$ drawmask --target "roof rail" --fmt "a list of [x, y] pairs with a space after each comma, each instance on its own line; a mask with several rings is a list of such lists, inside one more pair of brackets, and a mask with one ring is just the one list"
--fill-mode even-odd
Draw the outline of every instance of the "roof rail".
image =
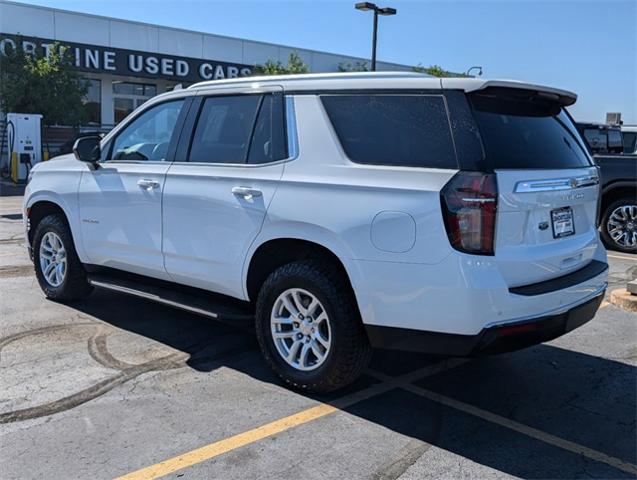
[[194, 89], [211, 86], [261, 82], [273, 82], [306, 80], [335, 79], [343, 79], [354, 78], [359, 79], [382, 78], [431, 77], [429, 75], [417, 72], [393, 71], [385, 72], [348, 72], [326, 73], [298, 74], [270, 75], [243, 77], [228, 79], [211, 80], [195, 83], [187, 88]]

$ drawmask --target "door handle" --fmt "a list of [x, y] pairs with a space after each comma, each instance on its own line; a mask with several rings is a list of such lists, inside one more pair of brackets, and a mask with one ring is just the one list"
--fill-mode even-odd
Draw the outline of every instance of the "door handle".
[[146, 190], [150, 190], [154, 189], [159, 188], [160, 185], [158, 181], [156, 181], [148, 179], [139, 179], [137, 183], [138, 186]]
[[247, 187], [236, 186], [232, 188], [232, 193], [237, 196], [240, 196], [248, 200], [252, 198], [262, 196], [262, 192], [260, 190]]

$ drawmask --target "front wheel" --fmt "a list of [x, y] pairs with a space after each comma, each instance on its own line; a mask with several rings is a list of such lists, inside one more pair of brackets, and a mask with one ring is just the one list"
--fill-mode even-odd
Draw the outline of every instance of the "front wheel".
[[602, 217], [601, 234], [606, 246], [611, 249], [626, 253], [637, 253], [637, 203], [634, 198], [626, 197], [610, 204], [605, 210]]
[[343, 387], [357, 378], [370, 360], [371, 350], [352, 294], [348, 284], [324, 264], [313, 261], [300, 261], [282, 266], [270, 275], [262, 287], [257, 300], [256, 315], [256, 330], [261, 350], [267, 363], [284, 382], [297, 389], [315, 392], [327, 392]]
[[33, 257], [36, 276], [42, 290], [48, 298], [60, 301], [69, 301], [79, 299], [89, 294], [92, 289], [87, 280], [84, 268], [77, 255], [69, 228], [63, 218], [55, 214], [44, 217], [38, 224], [33, 237]]

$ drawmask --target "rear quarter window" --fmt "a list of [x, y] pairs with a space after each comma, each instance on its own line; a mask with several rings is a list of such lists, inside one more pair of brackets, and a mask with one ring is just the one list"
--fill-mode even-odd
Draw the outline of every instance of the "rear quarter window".
[[362, 164], [453, 169], [458, 169], [444, 98], [440, 95], [378, 94], [338, 94], [336, 95], [321, 95], [322, 102], [344, 151], [351, 161]]

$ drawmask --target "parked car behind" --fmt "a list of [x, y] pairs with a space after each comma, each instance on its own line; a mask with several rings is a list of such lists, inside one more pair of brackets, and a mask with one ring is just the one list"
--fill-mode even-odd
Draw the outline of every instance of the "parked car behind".
[[[578, 130], [582, 133], [588, 148], [600, 170], [601, 179], [600, 230], [602, 238], [607, 248], [627, 253], [637, 253], [637, 154], [626, 153], [634, 149], [634, 136], [637, 137], [637, 128], [633, 131], [629, 127], [624, 130], [614, 126], [586, 124], [578, 123]], [[613, 140], [618, 134], [622, 136], [621, 148], [618, 147], [620, 141]], [[592, 139], [595, 143], [591, 144]]]
[[433, 78], [407, 73], [352, 73], [238, 79], [199, 83], [185, 90], [162, 94], [148, 101], [104, 138], [82, 138], [73, 155], [35, 166], [24, 199], [25, 227], [38, 281], [46, 296], [64, 302], [84, 297], [96, 286], [231, 321], [253, 319], [264, 360], [286, 384], [308, 391], [330, 391], [354, 381], [366, 366], [373, 346], [448, 355], [467, 356], [508, 351], [556, 338], [592, 319], [603, 298], [608, 267], [596, 224], [599, 184], [598, 171], [565, 108], [577, 100], [572, 92], [520, 82]]

